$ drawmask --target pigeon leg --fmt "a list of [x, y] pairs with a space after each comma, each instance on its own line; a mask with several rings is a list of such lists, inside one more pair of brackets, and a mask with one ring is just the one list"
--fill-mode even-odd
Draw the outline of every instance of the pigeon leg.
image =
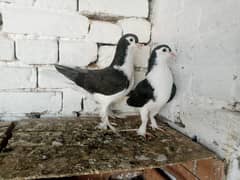
[[108, 109], [109, 105], [105, 106], [102, 107], [101, 116], [101, 121], [102, 121], [97, 127], [101, 129], [105, 129], [105, 130], [109, 127], [111, 130], [115, 132], [117, 130], [110, 124], [108, 116]]
[[114, 113], [110, 108], [108, 112], [110, 117], [114, 119], [118, 118], [119, 119], [125, 119], [126, 117], [126, 116], [122, 114]]
[[160, 128], [157, 124], [155, 117], [158, 113], [158, 111], [154, 111], [150, 112], [150, 118], [151, 124], [150, 125], [153, 130], [158, 130], [163, 132], [164, 130]]
[[142, 108], [140, 111], [140, 114], [142, 123], [138, 130], [137, 129], [137, 134], [141, 136], [144, 136], [145, 137], [147, 125], [148, 119], [148, 111], [146, 109]]

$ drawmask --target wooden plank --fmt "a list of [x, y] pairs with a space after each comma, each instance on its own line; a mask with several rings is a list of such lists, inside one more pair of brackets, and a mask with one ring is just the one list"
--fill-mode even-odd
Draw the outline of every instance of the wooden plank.
[[125, 119], [110, 120], [117, 124], [118, 134], [114, 133], [109, 130], [99, 130], [94, 127], [100, 122], [99, 118], [56, 119], [27, 120], [19, 121], [13, 131], [13, 136], [9, 141], [8, 146], [13, 150], [6, 153], [0, 153], [0, 179], [26, 178], [31, 179], [42, 178], [61, 177], [76, 176], [92, 174], [100, 174], [140, 170], [160, 167], [171, 164], [175, 164], [192, 160], [205, 159], [203, 158], [215, 157], [215, 155], [200, 145], [193, 142], [187, 137], [172, 129], [164, 123], [158, 122], [164, 132], [148, 130], [153, 136], [147, 139], [137, 136], [135, 132], [128, 129], [134, 129], [139, 127], [140, 121], [140, 117], [129, 117]]
[[168, 166], [168, 164], [165, 168], [164, 166], [164, 170], [166, 170], [168, 172], [174, 177], [178, 180], [200, 180], [200, 179], [188, 170], [181, 165], [182, 164], [176, 164], [178, 165]]
[[149, 170], [145, 170], [144, 173], [145, 180], [166, 180], [166, 178], [164, 177], [154, 169], [147, 169]]

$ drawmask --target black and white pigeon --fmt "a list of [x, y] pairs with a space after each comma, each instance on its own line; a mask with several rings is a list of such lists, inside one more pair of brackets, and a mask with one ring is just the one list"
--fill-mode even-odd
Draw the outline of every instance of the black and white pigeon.
[[164, 105], [172, 100], [176, 93], [176, 87], [173, 81], [173, 76], [168, 66], [167, 61], [175, 56], [171, 49], [168, 45], [160, 45], [153, 49], [149, 61], [148, 68], [145, 79], [138, 83], [134, 90], [130, 92], [129, 97], [127, 100], [127, 105], [139, 108], [142, 123], [137, 132], [138, 135], [145, 136], [146, 132], [147, 124], [149, 117], [151, 122], [151, 127], [154, 129], [159, 129], [155, 119], [155, 117], [159, 112]]
[[69, 79], [73, 81], [76, 85], [84, 89], [88, 96], [97, 102], [101, 107], [100, 114], [101, 118], [101, 122], [98, 126], [98, 128], [105, 129], [109, 128], [115, 131], [115, 129], [110, 123], [108, 117], [111, 112], [108, 107], [114, 102], [122, 98], [128, 94], [132, 88], [134, 83], [134, 54], [136, 47], [138, 43], [138, 37], [133, 34], [127, 34], [122, 36], [118, 42], [116, 50], [115, 55], [111, 64], [107, 67], [103, 69], [96, 70], [92, 70], [77, 68], [72, 68], [60, 65], [55, 65], [56, 69], [65, 76]]

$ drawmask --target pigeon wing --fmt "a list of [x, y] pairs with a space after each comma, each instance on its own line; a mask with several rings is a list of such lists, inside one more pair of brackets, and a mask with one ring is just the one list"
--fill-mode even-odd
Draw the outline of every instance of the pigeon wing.
[[154, 90], [151, 85], [148, 81], [149, 80], [145, 79], [139, 83], [134, 90], [130, 92], [129, 97], [127, 100], [127, 104], [134, 107], [141, 107], [145, 105], [148, 101], [152, 99], [154, 100]]
[[115, 94], [123, 90], [128, 88], [129, 84], [129, 82], [127, 76], [121, 71], [116, 70], [112, 68], [104, 68], [106, 69], [96, 70], [90, 70], [86, 73], [80, 73], [76, 81], [76, 84], [80, 86], [86, 90], [91, 93], [98, 93], [106, 95], [110, 95]]

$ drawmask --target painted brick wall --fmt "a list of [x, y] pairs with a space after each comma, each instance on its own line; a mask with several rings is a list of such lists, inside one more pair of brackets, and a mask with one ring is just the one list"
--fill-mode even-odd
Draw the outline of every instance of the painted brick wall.
[[[70, 66], [77, 66], [86, 67], [91, 63], [96, 62], [98, 68], [106, 67], [111, 61], [114, 54], [117, 42], [122, 35], [128, 33], [133, 33], [137, 34], [141, 43], [149, 43], [151, 36], [151, 24], [149, 20], [149, 0], [101, 0], [26, 0], [0, 0], [0, 11], [3, 23], [1, 27], [0, 38], [0, 119], [5, 120], [19, 119], [32, 114], [41, 114], [41, 117], [52, 116], [75, 116], [75, 112], [79, 110], [81, 114], [94, 114], [98, 112], [97, 105], [86, 97], [83, 92], [79, 92], [76, 88], [73, 83], [57, 72], [52, 64], [60, 64]], [[136, 80], [142, 80], [150, 52], [150, 45], [147, 45], [140, 49], [136, 60]], [[127, 107], [123, 101], [113, 106], [113, 109], [134, 114], [135, 110]], [[83, 100], [84, 110], [81, 104]], [[135, 8], [137, 3], [138, 8]]]
[[175, 100], [165, 108], [163, 114], [173, 121], [172, 126], [191, 137], [197, 137], [197, 140], [219, 154], [222, 157], [227, 159], [230, 163], [229, 180], [240, 180], [240, 167], [239, 163], [240, 151], [240, 55], [240, 38], [239, 34], [240, 30], [240, 15], [239, 11], [240, 5], [240, 1], [236, 0], [231, 0], [227, 3], [223, 0], [202, 1], [176, 0], [170, 2], [167, 0], [153, 0], [151, 5], [152, 9], [151, 14], [151, 20], [153, 24], [152, 35], [152, 39], [153, 43], [168, 43], [176, 49], [178, 56], [176, 64], [172, 64], [178, 90]]

